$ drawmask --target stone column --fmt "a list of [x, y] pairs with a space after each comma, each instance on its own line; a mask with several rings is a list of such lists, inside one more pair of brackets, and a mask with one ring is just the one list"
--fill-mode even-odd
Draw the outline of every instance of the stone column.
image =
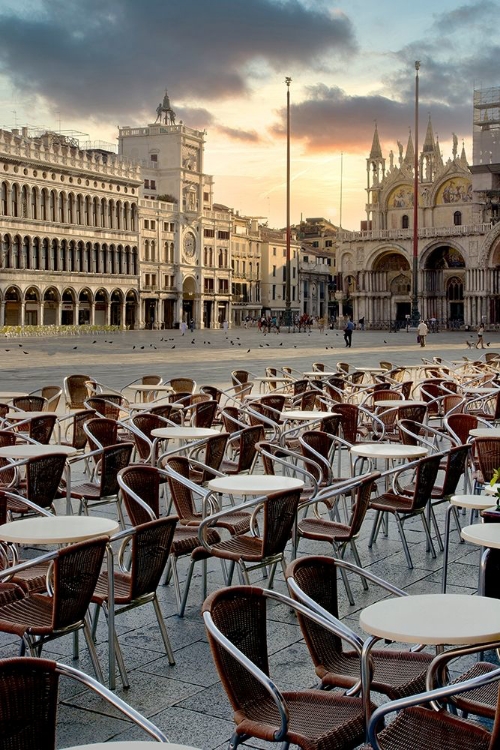
[[2, 300], [0, 303], [0, 327], [3, 327], [5, 324], [5, 301]]
[[90, 325], [95, 325], [95, 300], [93, 299], [90, 304]]
[[126, 301], [124, 298], [123, 300], [120, 307], [121, 311], [120, 316], [120, 321], [122, 330], [126, 330]]
[[21, 300], [20, 307], [20, 311], [21, 315], [20, 324], [23, 328], [25, 324], [25, 306], [26, 304], [24, 300]]
[[77, 299], [74, 304], [73, 321], [73, 325], [78, 325], [79, 323], [79, 300]]

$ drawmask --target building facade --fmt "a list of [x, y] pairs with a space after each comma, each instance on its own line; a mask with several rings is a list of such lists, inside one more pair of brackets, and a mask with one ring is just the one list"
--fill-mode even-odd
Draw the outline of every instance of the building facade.
[[258, 217], [250, 217], [240, 216], [238, 212], [234, 212], [232, 216], [231, 255], [232, 285], [232, 326], [241, 326], [245, 321], [258, 319], [261, 312], [261, 234], [258, 222]]
[[119, 127], [119, 154], [140, 166], [143, 180], [140, 188], [141, 232], [140, 317], [142, 325], [149, 327], [167, 327], [194, 320], [197, 327], [216, 328], [231, 319], [231, 246], [232, 216], [230, 210], [213, 203], [213, 178], [204, 173], [203, 160], [205, 133], [177, 123], [166, 92], [163, 103], [159, 104], [157, 122], [141, 128]]
[[[464, 148], [459, 151], [457, 138], [454, 134], [451, 157], [444, 161], [429, 117], [423, 146], [418, 158], [418, 306], [421, 317], [427, 320], [434, 318], [447, 327], [475, 326], [482, 321], [492, 324], [500, 323], [500, 227], [498, 217], [499, 185], [495, 186], [493, 160], [500, 164], [500, 155], [488, 150], [488, 164], [469, 166]], [[390, 151], [388, 166], [382, 152], [376, 127], [371, 150], [367, 163], [367, 191], [366, 218], [359, 232], [341, 232], [339, 236], [340, 306], [357, 320], [364, 317], [367, 325], [384, 328], [395, 322], [402, 326], [411, 312], [412, 283], [414, 150], [411, 133], [406, 148], [398, 141], [398, 156]], [[475, 122], [481, 122], [478, 128], [496, 129], [496, 136], [500, 134], [499, 98], [491, 97], [488, 108], [477, 95], [474, 106]]]
[[297, 235], [301, 242], [301, 247], [299, 261], [299, 278], [301, 314], [332, 320], [337, 318], [338, 305], [334, 295], [337, 288], [337, 238], [338, 228], [331, 222], [323, 218], [307, 218], [296, 227]]
[[[287, 252], [286, 231], [269, 229], [265, 226], [261, 226], [261, 308], [264, 315], [277, 318], [284, 317], [286, 306], [286, 282]], [[290, 267], [291, 271], [290, 286], [290, 294], [291, 310], [294, 317], [300, 314], [298, 261], [300, 252], [300, 244], [292, 234], [290, 246]]]
[[138, 195], [141, 184], [139, 168], [106, 151], [91, 148], [81, 149], [75, 139], [56, 133], [33, 133], [24, 128], [11, 131], [0, 130], [0, 229], [1, 241], [0, 264], [0, 325], [33, 325], [110, 324], [134, 328], [137, 324], [139, 257]]

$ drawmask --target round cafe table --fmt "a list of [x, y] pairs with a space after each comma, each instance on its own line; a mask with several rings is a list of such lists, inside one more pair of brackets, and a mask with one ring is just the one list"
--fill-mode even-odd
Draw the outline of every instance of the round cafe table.
[[193, 747], [171, 743], [159, 743], [152, 741], [127, 741], [107, 743], [95, 743], [65, 748], [65, 750], [145, 750], [147, 749], [152, 750], [153, 746], [157, 747], [162, 744], [169, 750], [199, 750]]
[[199, 441], [205, 440], [220, 433], [212, 428], [200, 428], [182, 425], [155, 429], [150, 432], [154, 439], [153, 448], [151, 452], [151, 461], [154, 466], [157, 454], [157, 446], [159, 441], [172, 439], [181, 441], [181, 445], [182, 449], [190, 448]]
[[51, 412], [44, 411], [8, 411], [5, 417], [8, 421], [22, 421], [37, 417], [50, 415]]
[[442, 586], [441, 592], [446, 594], [448, 567], [450, 527], [450, 517], [454, 508], [461, 508], [471, 510], [470, 523], [472, 523], [473, 516], [473, 512], [485, 510], [494, 507], [494, 501], [491, 495], [485, 494], [480, 495], [474, 494], [456, 494], [451, 497], [445, 514], [444, 552], [443, 561]]
[[403, 406], [426, 405], [426, 402], [418, 400], [403, 399], [399, 399], [389, 400], [384, 399], [380, 400], [374, 401], [374, 407], [392, 408], [401, 407]]
[[3, 541], [21, 544], [70, 544], [93, 538], [97, 536], [111, 536], [119, 530], [119, 524], [116, 520], [95, 516], [41, 516], [13, 521], [0, 526], [0, 537]]
[[333, 416], [333, 412], [314, 410], [288, 410], [282, 412], [280, 416], [281, 421], [308, 421], [321, 420], [321, 419]]
[[250, 495], [255, 496], [268, 495], [278, 491], [282, 491], [290, 489], [302, 489], [304, 485], [304, 481], [291, 477], [287, 477], [279, 475], [259, 475], [237, 474], [229, 476], [218, 477], [208, 482], [208, 488], [213, 491], [231, 495]]
[[435, 646], [440, 650], [446, 645], [466, 645], [485, 644], [500, 641], [500, 600], [489, 597], [458, 594], [425, 594], [396, 597], [379, 601], [362, 610], [359, 620], [361, 628], [371, 636], [364, 644], [361, 665], [362, 689], [365, 718], [369, 720], [370, 712], [369, 691], [370, 675], [369, 662], [371, 649], [380, 638], [405, 643]]
[[0, 391], [0, 402], [6, 402], [10, 401], [15, 398], [29, 396], [28, 392], [8, 391]]
[[460, 534], [464, 540], [484, 548], [480, 561], [479, 582], [479, 593], [482, 594], [488, 593], [488, 596], [497, 599], [490, 592], [486, 592], [486, 580], [488, 565], [488, 560], [492, 554], [498, 560], [498, 553], [493, 553], [492, 550], [500, 550], [500, 524], [496, 523], [481, 523], [463, 527]]
[[28, 443], [24, 443], [0, 448], [0, 457], [5, 458], [22, 459], [36, 457], [58, 453], [70, 456], [76, 453], [77, 449], [70, 446], [65, 446], [56, 444], [44, 445], [40, 445]]
[[[427, 448], [419, 446], [414, 446], [396, 443], [374, 442], [356, 444], [350, 448], [350, 452], [352, 456], [375, 460], [380, 457], [387, 460], [406, 459], [412, 460], [426, 456], [428, 452]], [[399, 405], [398, 402], [390, 402], [393, 404]]]
[[[406, 643], [432, 645], [471, 645], [500, 640], [500, 600], [487, 597], [458, 594], [426, 594], [392, 598], [379, 601], [362, 610], [360, 617], [360, 625], [364, 631], [379, 638]], [[486, 525], [474, 525], [473, 529]]]
[[174, 392], [172, 386], [164, 384], [159, 385], [149, 384], [136, 384], [128, 386], [129, 389], [135, 391], [135, 400], [138, 400], [139, 395], [143, 394], [160, 393], [167, 393], [169, 394]]
[[476, 428], [469, 431], [469, 437], [490, 438], [496, 438], [500, 437], [500, 428], [496, 427], [489, 428]]
[[315, 378], [319, 379], [326, 378], [334, 377], [339, 375], [339, 371], [304, 371], [303, 374], [304, 378], [308, 379]]

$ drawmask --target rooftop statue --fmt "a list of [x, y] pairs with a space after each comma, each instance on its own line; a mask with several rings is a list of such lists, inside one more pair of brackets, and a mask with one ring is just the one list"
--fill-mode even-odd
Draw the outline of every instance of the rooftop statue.
[[[164, 101], [159, 103], [158, 107], [156, 109], [157, 117], [155, 122], [162, 122], [168, 125], [175, 125], [175, 112], [171, 108], [168, 93], [166, 89], [163, 100]], [[163, 121], [162, 119], [162, 115], [164, 115]]]

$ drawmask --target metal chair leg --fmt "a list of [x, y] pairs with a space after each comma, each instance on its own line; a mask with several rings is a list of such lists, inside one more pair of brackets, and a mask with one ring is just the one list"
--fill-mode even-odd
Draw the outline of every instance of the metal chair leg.
[[398, 513], [394, 514], [400, 536], [405, 554], [407, 563], [409, 569], [413, 569], [413, 565], [409, 549], [406, 538], [404, 532], [403, 526], [403, 522]]
[[433, 544], [429, 526], [424, 512], [420, 514], [422, 522], [427, 539], [428, 544], [433, 558], [436, 559], [436, 552]]
[[184, 615], [185, 609], [188, 595], [192, 577], [194, 568], [195, 562], [196, 561], [192, 560], [189, 568], [185, 583], [183, 597], [182, 595], [182, 600], [178, 609], [178, 615], [181, 619]]
[[153, 601], [154, 609], [164, 644], [166, 653], [168, 657], [169, 664], [175, 665], [175, 660], [163, 616], [157, 599], [155, 594]]

